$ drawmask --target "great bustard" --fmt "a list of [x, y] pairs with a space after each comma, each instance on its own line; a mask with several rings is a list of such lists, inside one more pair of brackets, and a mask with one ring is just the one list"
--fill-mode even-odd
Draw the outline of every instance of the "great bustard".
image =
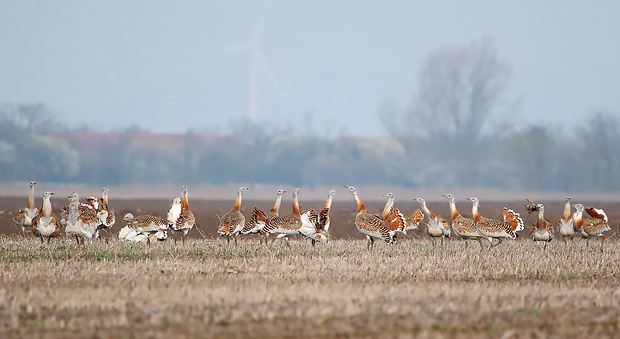
[[83, 245], [84, 243], [84, 238], [92, 239], [98, 237], [98, 232], [97, 228], [100, 222], [95, 209], [80, 205], [79, 196], [75, 191], [68, 197], [69, 205], [65, 215], [65, 232], [68, 237], [75, 237], [78, 246]]
[[19, 210], [13, 220], [16, 224], [16, 225], [21, 227], [23, 236], [26, 236], [26, 228], [32, 227], [32, 221], [36, 216], [39, 212], [39, 210], [36, 206], [34, 194], [35, 186], [37, 181], [31, 181], [27, 206], [24, 208]]
[[478, 231], [475, 226], [474, 220], [462, 216], [457, 210], [454, 196], [451, 194], [442, 194], [442, 197], [448, 199], [451, 213], [451, 228], [454, 233], [459, 237], [467, 241], [465, 247], [467, 248], [469, 240], [477, 240], [483, 250], [482, 239], [482, 235]]
[[109, 208], [109, 202], [108, 198], [109, 190], [106, 186], [102, 190], [102, 197], [100, 198], [97, 210], [97, 216], [100, 221], [99, 229], [105, 230], [109, 235], [109, 231], [115, 223], [115, 215], [114, 211]]
[[491, 244], [491, 248], [500, 244], [504, 238], [516, 239], [518, 236], [516, 232], [524, 230], [523, 222], [519, 214], [505, 207], [503, 209], [503, 221], [485, 218], [478, 213], [479, 205], [479, 200], [474, 197], [469, 197], [468, 200], [472, 201], [472, 214], [474, 218], [475, 226], [479, 233], [491, 243], [493, 238], [499, 239], [496, 244]]
[[[189, 197], [187, 186], [182, 186], [182, 195], [181, 212], [175, 222], [171, 225], [170, 229], [173, 235], [177, 234], [181, 236], [184, 244], [185, 240], [185, 237], [194, 226], [195, 224], [195, 219], [194, 215], [190, 209], [188, 195]], [[175, 236], [175, 244], [177, 240]]]
[[235, 244], [237, 244], [236, 236], [241, 232], [245, 223], [245, 217], [240, 211], [242, 199], [243, 192], [250, 189], [247, 187], [240, 187], [237, 193], [237, 197], [234, 205], [232, 209], [221, 217], [217, 232], [221, 236], [226, 236], [227, 242], [230, 243], [230, 237], [232, 236], [236, 238], [234, 238]]
[[433, 247], [435, 244], [435, 238], [441, 238], [441, 244], [443, 247], [444, 238], [448, 238], [451, 232], [450, 227], [447, 221], [431, 212], [428, 208], [425, 199], [421, 198], [413, 198], [421, 204], [421, 208], [427, 219], [426, 229], [426, 233], [432, 240]]
[[530, 232], [530, 238], [534, 241], [545, 241], [544, 249], [546, 251], [547, 243], [554, 239], [554, 232], [553, 225], [547, 221], [544, 217], [544, 213], [545, 209], [543, 204], [536, 204], [537, 218], [536, 224], [532, 225], [532, 228]]
[[394, 207], [395, 195], [392, 193], [387, 193], [382, 196], [387, 198], [386, 204], [382, 212], [381, 216], [393, 242], [396, 242], [396, 234], [401, 233], [405, 235], [407, 234], [405, 229], [406, 225], [406, 219], [403, 215], [398, 209]]
[[260, 229], [260, 233], [268, 236], [273, 234], [275, 237], [268, 248], [271, 248], [276, 239], [284, 238], [287, 246], [291, 249], [288, 239], [289, 235], [298, 234], [302, 225], [301, 220], [301, 216], [302, 212], [299, 203], [298, 197], [300, 189], [296, 188], [293, 193], [293, 206], [291, 214], [285, 216], [281, 216], [273, 218], [267, 218], [264, 212], [260, 211], [261, 213], [257, 214], [257, 219], [265, 223], [264, 227]]
[[[601, 209], [590, 207], [585, 208], [582, 204], [574, 204], [573, 207], [577, 210], [573, 215], [575, 226], [580, 235], [587, 240], [591, 237], [601, 237], [601, 253], [603, 250], [604, 242], [605, 238], [603, 233], [611, 230], [606, 213]], [[584, 212], [586, 212], [590, 217], [584, 219]]]
[[168, 221], [158, 217], [150, 215], [142, 215], [134, 217], [132, 213], [128, 213], [124, 216], [123, 221], [128, 223], [119, 234], [119, 238], [129, 241], [136, 242], [146, 241], [149, 245], [152, 237], [158, 240], [167, 240], [167, 231], [169, 227]]
[[301, 234], [311, 239], [312, 244], [314, 248], [316, 242], [327, 243], [329, 240], [329, 234], [330, 220], [329, 213], [331, 208], [333, 197], [335, 194], [335, 190], [330, 190], [328, 193], [328, 197], [323, 208], [319, 214], [313, 209], [301, 215], [301, 219], [302, 225], [299, 230]]
[[60, 219], [56, 217], [53, 211], [51, 201], [51, 196], [55, 193], [51, 192], [45, 192], [43, 195], [43, 204], [40, 213], [32, 220], [34, 235], [40, 237], [42, 245], [44, 242], [44, 238], [47, 238], [47, 244], [49, 245], [51, 237], [59, 237], [61, 230], [61, 226]]
[[[258, 220], [257, 215], [257, 208], [255, 207], [249, 220], [245, 224], [243, 228], [240, 233], [244, 235], [249, 234], [255, 234], [259, 233], [261, 229], [265, 226], [265, 222]], [[279, 209], [281, 205], [282, 197], [286, 192], [286, 190], [278, 190], [275, 202], [268, 215], [267, 213], [265, 218], [269, 219], [279, 217]], [[262, 244], [263, 236], [264, 235], [260, 235], [260, 241]]]
[[386, 227], [382, 218], [376, 215], [369, 213], [365, 206], [359, 197], [356, 188], [352, 186], [344, 186], [352, 195], [356, 203], [357, 208], [357, 212], [355, 220], [355, 224], [358, 231], [366, 236], [367, 240], [367, 250], [374, 248], [374, 238], [382, 239], [388, 243], [393, 243], [394, 241], [389, 232], [388, 228]]
[[576, 230], [573, 218], [571, 212], [571, 197], [566, 197], [565, 202], [564, 210], [562, 215], [558, 223], [557, 228], [558, 234], [564, 242], [566, 245], [567, 243], [566, 238], [569, 237], [573, 240]]

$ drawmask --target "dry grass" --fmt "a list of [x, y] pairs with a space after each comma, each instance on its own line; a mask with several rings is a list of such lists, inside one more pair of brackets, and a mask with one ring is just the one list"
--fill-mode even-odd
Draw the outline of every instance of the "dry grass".
[[37, 239], [6, 236], [0, 238], [0, 336], [166, 337], [271, 336], [409, 336], [413, 334], [434, 337], [520, 337], [537, 335], [561, 337], [616, 336], [620, 316], [619, 249], [617, 241], [608, 241], [604, 254], [598, 251], [600, 243], [577, 240], [567, 246], [559, 242], [550, 243], [545, 253], [540, 245], [525, 240], [507, 242], [491, 250], [480, 252], [476, 242], [464, 250], [464, 243], [455, 241], [433, 248], [427, 239], [404, 239], [394, 246], [378, 243], [371, 254], [366, 251], [365, 240], [337, 240], [313, 249], [307, 240], [291, 241], [293, 252], [278, 242], [270, 253], [254, 239], [244, 239], [235, 247], [220, 239], [189, 239], [185, 245], [169, 242], [150, 245], [94, 242], [80, 249], [75, 249], [75, 242], [64, 238], [53, 241], [50, 247], [41, 247]]

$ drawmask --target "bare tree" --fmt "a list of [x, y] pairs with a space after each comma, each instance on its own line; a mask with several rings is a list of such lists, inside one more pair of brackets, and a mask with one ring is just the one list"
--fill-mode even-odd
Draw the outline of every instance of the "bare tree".
[[500, 113], [499, 102], [509, 82], [511, 71], [507, 63], [498, 58], [494, 41], [490, 37], [472, 42], [464, 47], [454, 46], [441, 48], [427, 57], [423, 63], [419, 76], [419, 87], [407, 109], [400, 115], [389, 101], [382, 105], [380, 115], [385, 126], [393, 135], [393, 132], [424, 136], [453, 136], [458, 138], [477, 139], [494, 114]]

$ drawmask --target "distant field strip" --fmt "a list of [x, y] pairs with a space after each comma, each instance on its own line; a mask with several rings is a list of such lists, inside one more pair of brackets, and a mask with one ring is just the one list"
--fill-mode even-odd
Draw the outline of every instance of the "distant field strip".
[[49, 247], [41, 247], [38, 239], [4, 236], [0, 240], [0, 336], [73, 336], [128, 337], [129, 333], [148, 337], [261, 336], [397, 336], [411, 334], [458, 337], [473, 336], [501, 337], [516, 334], [530, 336], [538, 334], [555, 336], [612, 337], [617, 333], [620, 316], [619, 249], [617, 240], [609, 240], [602, 254], [599, 250], [600, 242], [576, 240], [567, 245], [553, 241], [543, 253], [542, 245], [528, 241], [509, 241], [493, 249], [481, 251], [474, 242], [465, 250], [464, 242], [454, 241], [435, 247], [426, 239], [402, 239], [395, 245], [377, 244], [373, 252], [366, 251], [366, 240], [338, 240], [313, 248], [307, 240], [291, 240], [292, 252], [278, 241], [270, 252], [255, 239], [242, 239], [237, 247], [220, 239], [190, 239], [185, 243], [124, 244], [115, 240], [87, 242], [83, 248], [77, 248], [71, 238], [54, 239]]

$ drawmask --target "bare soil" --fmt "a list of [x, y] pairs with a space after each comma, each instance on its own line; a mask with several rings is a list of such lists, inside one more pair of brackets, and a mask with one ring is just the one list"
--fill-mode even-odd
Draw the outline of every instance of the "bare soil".
[[[617, 337], [620, 315], [620, 251], [614, 222], [603, 252], [599, 251], [600, 241], [576, 239], [565, 244], [554, 239], [543, 252], [542, 244], [529, 241], [527, 228], [516, 241], [507, 241], [494, 249], [480, 251], [478, 244], [451, 239], [435, 246], [419, 231], [393, 245], [377, 242], [373, 252], [366, 251], [366, 242], [353, 225], [355, 210], [353, 202], [335, 202], [332, 211], [332, 242], [314, 247], [304, 239], [291, 240], [292, 251], [278, 241], [270, 251], [255, 238], [240, 238], [237, 246], [215, 236], [218, 216], [232, 208], [232, 201], [191, 200], [190, 204], [203, 234], [194, 229], [185, 243], [159, 242], [149, 245], [120, 243], [116, 238], [90, 242], [78, 249], [71, 238], [54, 239], [49, 246], [41, 246], [38, 239], [22, 236], [11, 220], [15, 210], [24, 207], [26, 199], [0, 198], [0, 295], [0, 337], [95, 337], [108, 338], [131, 337], [379, 337], [486, 337], [499, 338], [522, 337]], [[169, 206], [168, 200], [111, 200], [119, 221], [125, 212], [164, 216]], [[503, 204], [482, 202], [481, 214], [498, 218]], [[546, 204], [548, 220], [555, 223], [563, 207], [562, 202]], [[428, 206], [437, 214], [448, 217], [447, 202], [435, 202]], [[255, 205], [268, 210], [273, 202], [244, 200], [244, 213]], [[613, 203], [595, 205], [605, 209], [612, 221], [620, 219]], [[408, 214], [418, 207], [411, 202], [399, 207]], [[507, 204], [522, 213], [524, 200]], [[322, 207], [322, 202], [304, 202], [305, 209]], [[367, 204], [370, 210], [379, 212], [382, 202]], [[462, 214], [468, 215], [470, 204], [459, 203]], [[288, 211], [291, 203], [283, 202], [282, 211]], [[526, 220], [526, 226], [535, 222], [533, 216]]]

